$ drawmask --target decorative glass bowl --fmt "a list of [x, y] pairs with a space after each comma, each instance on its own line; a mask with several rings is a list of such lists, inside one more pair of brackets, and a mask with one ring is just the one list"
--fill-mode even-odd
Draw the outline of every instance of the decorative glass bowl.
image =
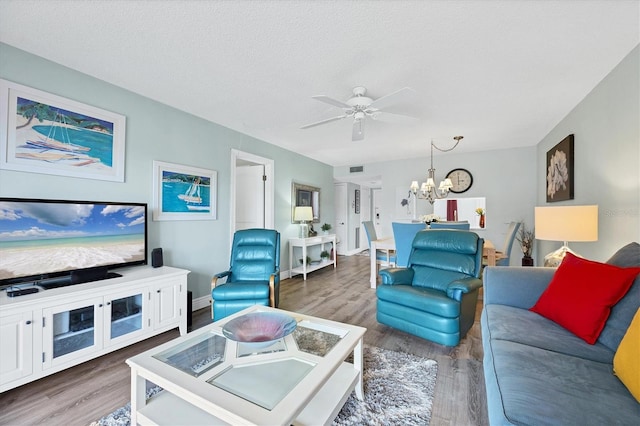
[[274, 312], [255, 312], [246, 314], [229, 321], [223, 326], [222, 331], [225, 337], [231, 340], [242, 343], [249, 344], [255, 347], [266, 347], [272, 345], [275, 341], [288, 335], [294, 331], [297, 326], [296, 320], [290, 316], [282, 313]]

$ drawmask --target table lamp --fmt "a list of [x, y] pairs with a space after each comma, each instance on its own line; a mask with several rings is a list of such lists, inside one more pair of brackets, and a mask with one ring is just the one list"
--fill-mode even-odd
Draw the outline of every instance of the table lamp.
[[568, 241], [577, 242], [598, 241], [598, 205], [586, 205], [580, 206], [535, 207], [535, 238], [540, 240], [559, 241], [563, 241], [563, 246], [559, 249], [546, 255], [544, 259], [544, 266], [555, 267], [559, 266], [567, 252], [580, 256], [568, 248]]
[[311, 206], [296, 206], [294, 210], [294, 221], [300, 222], [300, 227], [299, 238], [307, 238], [309, 229], [307, 223], [313, 220], [313, 212]]

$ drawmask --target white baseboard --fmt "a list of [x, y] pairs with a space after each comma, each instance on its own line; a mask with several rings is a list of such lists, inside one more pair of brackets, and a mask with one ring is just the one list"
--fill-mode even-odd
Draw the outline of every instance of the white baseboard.
[[192, 300], [192, 311], [196, 311], [211, 306], [211, 297], [212, 296], [209, 295], [201, 297]]

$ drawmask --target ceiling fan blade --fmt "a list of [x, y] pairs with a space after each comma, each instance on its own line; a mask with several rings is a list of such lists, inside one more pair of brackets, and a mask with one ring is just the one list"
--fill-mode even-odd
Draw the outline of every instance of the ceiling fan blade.
[[302, 126], [301, 129], [306, 129], [312, 127], [339, 120], [347, 117], [347, 114], [343, 114], [343, 115], [330, 118], [319, 121]]
[[416, 94], [414, 90], [408, 87], [405, 87], [387, 95], [381, 97], [373, 101], [368, 107], [379, 110], [391, 105], [397, 103], [407, 100], [412, 96]]
[[372, 114], [372, 118], [377, 121], [393, 123], [404, 124], [408, 124], [416, 122], [420, 120], [419, 118], [411, 116], [404, 114], [391, 113], [386, 111], [380, 111]]
[[364, 124], [365, 120], [364, 119], [360, 119], [358, 120], [354, 120], [353, 126], [352, 129], [352, 141], [356, 141], [363, 140], [364, 138]]
[[350, 109], [353, 108], [349, 105], [343, 102], [329, 97], [324, 95], [314, 95], [316, 96], [312, 96], [312, 98], [332, 105], [341, 108]]

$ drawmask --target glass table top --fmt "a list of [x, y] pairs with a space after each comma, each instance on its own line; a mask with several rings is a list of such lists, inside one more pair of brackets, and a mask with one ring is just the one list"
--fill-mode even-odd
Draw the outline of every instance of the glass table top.
[[[265, 347], [244, 343], [235, 344], [235, 350], [229, 351], [235, 343], [213, 330], [195, 336], [152, 356], [158, 360], [196, 378], [210, 372], [214, 376], [205, 378], [206, 382], [271, 411], [317, 364], [296, 354], [306, 353], [323, 358], [348, 334], [348, 330], [319, 323], [312, 320], [300, 320], [292, 335], [273, 341], [273, 344]], [[279, 354], [283, 355], [263, 357], [269, 354]], [[219, 366], [221, 371], [211, 371]]]
[[197, 377], [224, 362], [227, 339], [216, 334], [211, 333], [207, 333], [185, 341], [169, 349], [154, 355], [153, 357], [186, 373], [192, 376]]
[[235, 366], [229, 368], [207, 381], [211, 384], [269, 410], [273, 409], [307, 374], [316, 364], [294, 358], [288, 358], [264, 363]]

